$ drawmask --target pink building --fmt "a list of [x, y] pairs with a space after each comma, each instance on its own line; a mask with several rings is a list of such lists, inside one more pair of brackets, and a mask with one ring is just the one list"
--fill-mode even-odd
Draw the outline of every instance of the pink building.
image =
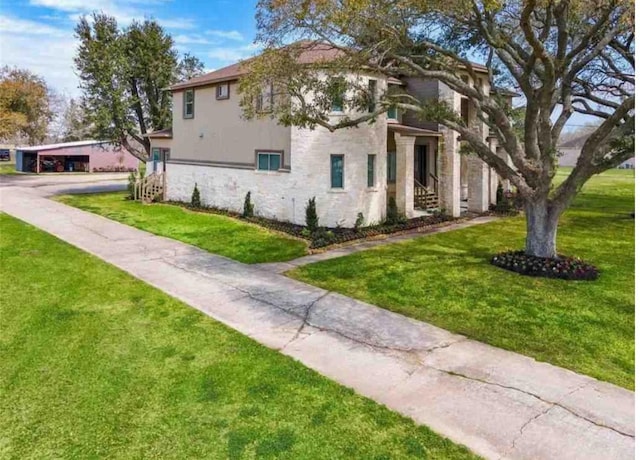
[[139, 160], [128, 152], [105, 141], [86, 140], [82, 141], [33, 146], [16, 147], [16, 170], [23, 172], [120, 172], [132, 171], [138, 168]]

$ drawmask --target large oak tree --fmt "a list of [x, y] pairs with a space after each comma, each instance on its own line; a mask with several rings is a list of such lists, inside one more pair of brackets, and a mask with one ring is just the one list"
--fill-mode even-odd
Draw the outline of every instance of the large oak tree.
[[[635, 90], [633, 4], [628, 0], [263, 0], [258, 3], [258, 41], [265, 46], [265, 53], [248, 63], [252, 71], [242, 83], [246, 116], [263, 116], [255, 111], [253, 101], [264, 88], [265, 82], [272, 82], [283, 97], [275, 97], [271, 116], [286, 124], [310, 127], [322, 126], [331, 130], [356, 126], [382, 114], [390, 105], [415, 113], [456, 132], [479, 157], [515, 186], [525, 202], [527, 225], [526, 252], [535, 256], [556, 257], [556, 235], [559, 218], [589, 177], [613, 167], [634, 155], [634, 94]], [[336, 92], [348, 91], [344, 103], [360, 110], [368, 105], [366, 88], [349, 87], [351, 83], [338, 80], [341, 73], [347, 69], [372, 71], [384, 75], [435, 79], [468, 98], [477, 115], [477, 122], [468, 124], [445, 102], [420, 99], [399, 91], [386, 93], [371, 114], [365, 110], [336, 122], [327, 115]], [[587, 114], [603, 120], [586, 141], [575, 168], [561, 186], [552, 185], [557, 169], [557, 144], [564, 127], [575, 113]], [[489, 95], [478, 86], [473, 59], [488, 63], [492, 76], [517, 88], [525, 102], [524, 119], [516, 127], [508, 101], [496, 94]], [[297, 59], [310, 47], [324, 42], [339, 51], [331, 62], [309, 63]], [[507, 161], [489, 148], [476, 123], [486, 123], [511, 161]]]

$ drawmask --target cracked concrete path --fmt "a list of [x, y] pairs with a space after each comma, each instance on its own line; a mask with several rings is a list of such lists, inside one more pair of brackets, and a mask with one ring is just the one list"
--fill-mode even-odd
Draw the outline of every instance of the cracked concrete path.
[[421, 237], [431, 234], [441, 233], [466, 228], [477, 225], [492, 222], [498, 219], [498, 217], [492, 216], [479, 216], [456, 222], [446, 222], [440, 225], [412, 231], [387, 237], [385, 236], [351, 244], [348, 243], [340, 247], [315, 254], [305, 256], [285, 262], [267, 263], [258, 264], [258, 266], [268, 271], [276, 273], [283, 273], [297, 267], [335, 258], [370, 249], [374, 247], [391, 244]]
[[0, 207], [3, 211], [54, 235], [120, 268], [263, 344], [290, 356], [326, 376], [418, 422], [488, 458], [497, 459], [632, 459], [634, 454], [634, 392], [510, 352], [495, 348], [347, 297], [296, 281], [258, 267], [245, 265], [173, 240], [156, 236], [44, 198], [40, 189], [7, 187], [0, 190]]

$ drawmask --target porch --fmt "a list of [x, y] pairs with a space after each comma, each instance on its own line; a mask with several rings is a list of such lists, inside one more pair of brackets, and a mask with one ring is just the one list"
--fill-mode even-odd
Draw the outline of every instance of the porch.
[[498, 180], [497, 176], [479, 157], [459, 154], [459, 142], [454, 132], [439, 132], [426, 129], [397, 124], [390, 125], [387, 138], [388, 166], [388, 176], [387, 196], [396, 200], [398, 210], [410, 218], [427, 214], [439, 209], [452, 216], [457, 217], [465, 213], [479, 214], [487, 211], [490, 204], [494, 203]]

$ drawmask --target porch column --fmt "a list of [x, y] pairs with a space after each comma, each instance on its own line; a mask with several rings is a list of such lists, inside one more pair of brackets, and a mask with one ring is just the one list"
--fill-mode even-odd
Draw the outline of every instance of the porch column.
[[439, 150], [440, 154], [438, 155], [439, 197], [440, 206], [447, 215], [454, 217], [460, 217], [460, 155], [458, 151], [458, 146], [457, 133], [449, 129], [445, 130]]
[[489, 208], [489, 182], [490, 168], [485, 162], [475, 155], [471, 155], [467, 158], [468, 170], [468, 185], [469, 189], [468, 208], [469, 212], [480, 213], [487, 211]]
[[403, 136], [398, 133], [394, 133], [394, 137], [396, 146], [396, 201], [399, 212], [403, 214], [408, 218], [414, 217], [414, 153], [415, 137], [411, 136]]

